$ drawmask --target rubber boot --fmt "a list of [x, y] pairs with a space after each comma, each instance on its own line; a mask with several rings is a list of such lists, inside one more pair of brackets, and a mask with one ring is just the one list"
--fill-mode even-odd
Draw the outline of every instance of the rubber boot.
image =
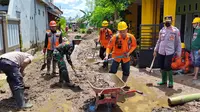
[[169, 88], [173, 88], [173, 73], [171, 69], [170, 71], [168, 71], [169, 80], [168, 87]]
[[51, 62], [52, 61], [47, 59], [47, 70], [46, 75], [50, 75]]
[[161, 71], [162, 77], [162, 81], [157, 83], [159, 85], [166, 85], [167, 83], [167, 72], [163, 70]]
[[123, 74], [122, 79], [126, 84], [128, 77], [129, 76], [124, 76]]
[[21, 89], [17, 89], [19, 90], [14, 91], [14, 96], [17, 103], [18, 108], [20, 109], [29, 108], [30, 108], [34, 105], [27, 103], [25, 103], [24, 92], [25, 91]]

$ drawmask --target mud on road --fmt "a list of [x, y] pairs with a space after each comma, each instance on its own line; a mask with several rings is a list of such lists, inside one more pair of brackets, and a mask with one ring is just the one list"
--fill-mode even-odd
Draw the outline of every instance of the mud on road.
[[[90, 35], [84, 36], [84, 40], [81, 43], [75, 50], [71, 57], [76, 68], [76, 74], [67, 63], [67, 65], [71, 81], [80, 86], [81, 90], [74, 89], [65, 87], [59, 88], [50, 88], [50, 86], [58, 81], [59, 77], [53, 77], [45, 75], [46, 70], [40, 71], [40, 69], [43, 63], [42, 55], [39, 51], [36, 55], [36, 59], [27, 67], [25, 71], [26, 75], [24, 79], [25, 84], [29, 85], [30, 89], [25, 91], [25, 95], [29, 102], [33, 104], [33, 108], [25, 110], [28, 112], [85, 112], [88, 104], [92, 101], [95, 96], [94, 92], [88, 83], [89, 79], [95, 86], [103, 88], [113, 86], [111, 81], [110, 83], [105, 77], [110, 74], [106, 71], [101, 69], [101, 64], [94, 64], [93, 62], [98, 60], [98, 52], [95, 46], [94, 39], [97, 38], [97, 33], [94, 32]], [[183, 112], [198, 112], [200, 106], [199, 101], [194, 101], [181, 106], [173, 107], [156, 107], [152, 110], [146, 110], [144, 108], [141, 112], [153, 111], [154, 112], [168, 112], [177, 110], [181, 110]], [[7, 83], [4, 88], [5, 88], [6, 93], [0, 94], [0, 112], [15, 111], [14, 104], [14, 100], [10, 98], [11, 94]], [[154, 78], [149, 77], [146, 79], [147, 76], [145, 76], [141, 75], [133, 76], [138, 78], [137, 82], [143, 82], [154, 81]], [[115, 112], [122, 112], [123, 110], [126, 112], [133, 112], [126, 109], [129, 107], [120, 105], [122, 109], [117, 108]], [[96, 59], [91, 58], [95, 55]], [[158, 94], [161, 90], [157, 90]], [[143, 103], [146, 104], [146, 102]], [[138, 72], [133, 72], [136, 73]]]

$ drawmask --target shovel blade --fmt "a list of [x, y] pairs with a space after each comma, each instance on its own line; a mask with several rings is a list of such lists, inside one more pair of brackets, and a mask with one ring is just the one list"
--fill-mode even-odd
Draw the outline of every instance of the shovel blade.
[[47, 64], [45, 63], [44, 63], [41, 68], [41, 71], [45, 69]]

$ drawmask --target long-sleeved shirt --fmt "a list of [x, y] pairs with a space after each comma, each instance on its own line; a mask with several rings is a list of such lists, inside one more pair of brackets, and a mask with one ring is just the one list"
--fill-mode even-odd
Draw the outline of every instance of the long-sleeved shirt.
[[64, 43], [58, 45], [56, 49], [58, 50], [62, 58], [64, 58], [64, 55], [66, 55], [66, 58], [69, 64], [72, 65], [71, 57], [70, 57], [74, 49], [74, 43], [73, 40], [70, 44], [66, 42], [62, 42]]
[[112, 36], [112, 31], [111, 30], [107, 28], [105, 29], [106, 28], [101, 28], [99, 34], [99, 40], [101, 44], [104, 48], [106, 48]]
[[181, 46], [180, 33], [178, 29], [176, 27], [172, 26], [168, 28], [167, 27], [163, 27], [160, 31], [159, 34], [159, 38], [155, 47], [154, 51], [155, 51], [162, 55], [171, 55], [175, 53], [179, 56], [181, 56]]
[[[119, 34], [113, 36], [110, 41], [108, 45], [106, 50], [106, 54], [109, 54], [112, 49], [112, 57], [115, 58], [117, 56], [121, 56], [125, 54], [125, 53], [129, 53], [130, 54], [136, 49], [137, 45], [135, 37], [131, 34], [127, 33], [127, 36], [124, 38]], [[130, 61], [130, 57], [128, 56], [129, 57], [125, 57], [121, 59], [115, 59], [115, 61], [120, 62], [121, 60], [125, 63], [129, 61]], [[122, 47], [119, 47], [120, 46]]]
[[[47, 48], [48, 42], [48, 34], [46, 32], [45, 39], [45, 43], [44, 48]], [[62, 35], [60, 35], [59, 40], [59, 44], [63, 43], [62, 42]], [[57, 31], [52, 31], [51, 29], [52, 34], [55, 34], [56, 32]]]

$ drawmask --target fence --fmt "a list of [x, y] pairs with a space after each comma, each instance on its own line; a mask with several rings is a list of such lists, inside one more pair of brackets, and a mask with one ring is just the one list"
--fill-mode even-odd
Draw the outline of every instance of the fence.
[[[3, 36], [2, 27], [2, 23], [0, 20], [0, 51], [4, 50], [3, 49]], [[0, 19], [1, 20], [1, 17]]]
[[19, 37], [20, 31], [20, 23], [19, 19], [15, 19], [7, 18], [5, 13], [1, 12], [0, 13], [0, 54], [5, 53], [10, 51], [19, 50], [20, 48], [20, 35]]

